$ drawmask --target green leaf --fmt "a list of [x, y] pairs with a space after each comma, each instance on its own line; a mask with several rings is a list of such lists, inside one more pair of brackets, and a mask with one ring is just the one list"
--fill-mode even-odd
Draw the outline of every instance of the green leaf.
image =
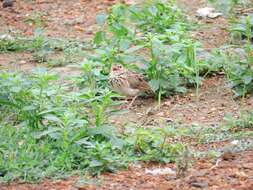
[[88, 141], [89, 137], [87, 137], [82, 139], [81, 139], [76, 142], [76, 144], [80, 145], [84, 145], [90, 148], [95, 148], [95, 145]]
[[37, 107], [32, 105], [28, 105], [30, 106], [25, 106], [21, 109], [24, 111], [33, 111], [37, 109]]
[[126, 50], [125, 53], [129, 54], [134, 53], [134, 52], [139, 50], [143, 48], [145, 46], [143, 45], [136, 45], [138, 46], [134, 46]]
[[96, 167], [104, 165], [103, 164], [103, 163], [96, 160], [92, 160], [90, 163], [90, 167]]
[[97, 31], [93, 40], [93, 42], [97, 45], [101, 44], [105, 39], [105, 33], [102, 31], [98, 31], [98, 33]]
[[180, 93], [186, 93], [187, 91], [188, 90], [184, 87], [181, 86], [177, 87], [176, 86], [176, 91]]
[[34, 138], [37, 139], [41, 139], [43, 137], [51, 134], [61, 130], [62, 129], [58, 128], [54, 127], [55, 128], [50, 128], [44, 131], [38, 133], [34, 135]]
[[161, 47], [163, 47], [163, 45], [161, 41], [157, 38], [153, 38], [151, 42], [152, 44], [152, 52], [154, 57], [157, 58], [158, 58], [161, 53]]
[[119, 46], [120, 44], [120, 49], [121, 51], [125, 51], [125, 50], [129, 49], [130, 45], [131, 45], [131, 41], [129, 40], [121, 40]]
[[152, 89], [154, 92], [158, 90], [160, 86], [160, 82], [158, 80], [152, 79], [153, 80], [149, 81], [149, 84]]
[[96, 23], [99, 25], [104, 25], [106, 21], [107, 17], [108, 16], [104, 13], [101, 13], [97, 15], [96, 18]]
[[245, 75], [245, 77], [244, 75], [242, 79], [244, 83], [245, 84], [250, 84], [252, 80], [252, 76], [250, 75]]
[[113, 23], [112, 28], [111, 27], [112, 32], [116, 35], [117, 38], [122, 38], [128, 35], [128, 31], [127, 28], [119, 23]]
[[54, 122], [61, 125], [63, 124], [62, 120], [58, 117], [54, 115], [47, 115], [43, 117], [45, 118], [43, 119], [47, 119], [49, 121]]
[[156, 7], [154, 6], [153, 6], [148, 9], [150, 13], [154, 16], [158, 13], [158, 11]]
[[125, 143], [124, 144], [124, 140], [121, 139], [116, 137], [114, 137], [110, 139], [111, 143], [114, 148], [122, 149]]
[[22, 89], [23, 88], [19, 86], [15, 86], [10, 89], [12, 92], [19, 93]]

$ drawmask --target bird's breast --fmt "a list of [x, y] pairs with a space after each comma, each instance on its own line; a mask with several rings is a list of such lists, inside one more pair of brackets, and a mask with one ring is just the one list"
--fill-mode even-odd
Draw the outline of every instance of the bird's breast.
[[127, 80], [123, 78], [119, 77], [112, 77], [110, 78], [109, 79], [109, 83], [112, 89], [113, 90], [118, 93], [125, 96], [135, 96], [139, 94], [137, 93], [141, 92], [137, 89], [135, 89], [131, 88]]

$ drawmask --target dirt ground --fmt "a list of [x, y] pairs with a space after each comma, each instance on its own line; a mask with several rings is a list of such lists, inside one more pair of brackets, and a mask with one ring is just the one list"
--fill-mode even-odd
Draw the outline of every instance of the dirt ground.
[[[190, 190], [200, 189], [221, 190], [253, 190], [253, 150], [235, 154], [233, 159], [227, 160], [223, 160], [218, 163], [214, 160], [205, 159], [195, 161], [185, 178], [178, 179], [173, 175], [160, 175], [154, 176], [145, 172], [146, 168], [170, 167], [175, 170], [175, 164], [163, 165], [149, 165], [143, 164], [139, 166], [130, 166], [128, 170], [120, 171], [114, 174], [103, 174], [97, 182], [97, 186], [93, 185], [77, 185], [78, 177], [58, 181], [46, 180], [38, 184], [20, 184], [0, 185], [0, 190], [91, 190], [95, 189], [112, 190]], [[138, 99], [135, 105], [129, 112], [129, 116], [125, 117], [111, 118], [115, 123], [122, 126], [126, 123], [134, 123], [140, 125], [149, 122], [156, 122], [161, 125], [168, 120], [175, 122], [185, 123], [190, 124], [194, 122], [205, 125], [210, 125], [222, 122], [226, 113], [232, 113], [235, 117], [241, 110], [253, 108], [253, 101], [247, 98], [244, 102], [234, 101], [232, 91], [228, 88], [222, 75], [217, 75], [204, 80], [200, 90], [200, 94], [197, 100], [194, 90], [184, 95], [163, 100], [160, 110], [156, 109], [152, 110], [157, 104], [151, 99], [144, 100]], [[55, 37], [78, 38], [91, 38], [97, 27], [95, 24], [95, 15], [99, 12], [107, 11], [110, 6], [119, 1], [108, 0], [104, 1], [100, 0], [96, 1], [88, 0], [38, 0], [34, 1], [16, 1], [15, 6], [11, 8], [4, 9], [0, 8], [0, 34], [12, 30], [17, 30], [27, 35], [31, 35], [37, 24], [30, 24], [29, 19], [36, 20], [37, 17], [41, 17], [46, 30], [47, 35]], [[194, 37], [202, 42], [204, 48], [209, 49], [224, 45], [228, 39], [227, 22], [225, 18], [221, 17], [214, 20], [206, 20], [198, 21], [194, 18], [194, 14], [197, 9], [207, 4], [202, 0], [177, 0], [178, 3], [192, 19], [206, 26], [197, 30], [192, 33]], [[23, 53], [6, 53], [0, 55], [0, 68], [15, 70], [22, 70], [28, 72], [39, 65], [31, 61], [31, 54]], [[64, 77], [67, 75], [80, 75], [80, 70], [69, 67], [59, 67], [53, 69]]]
[[[202, 159], [197, 161], [194, 165], [188, 172], [186, 177], [184, 178], [177, 179], [174, 174], [168, 175], [154, 175], [146, 173], [146, 168], [152, 169], [152, 166], [129, 167], [128, 170], [122, 171], [116, 173], [104, 174], [100, 179], [97, 185], [83, 185], [79, 183], [78, 184], [79, 178], [73, 178], [63, 181], [51, 181], [47, 180], [38, 185], [16, 184], [0, 187], [1, 190], [68, 190], [92, 190], [96, 189], [107, 190], [130, 190], [128, 189], [139, 190], [195, 190], [199, 189], [218, 190], [249, 190], [253, 189], [253, 151], [247, 151], [242, 153], [233, 155], [235, 156], [228, 160], [222, 160], [218, 162], [211, 160]], [[160, 166], [163, 167], [169, 167], [173, 169], [176, 167], [172, 164]]]

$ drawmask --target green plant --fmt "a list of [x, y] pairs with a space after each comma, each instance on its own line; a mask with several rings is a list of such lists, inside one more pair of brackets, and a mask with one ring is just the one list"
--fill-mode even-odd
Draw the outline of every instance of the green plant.
[[[118, 103], [112, 100], [116, 96], [107, 89], [100, 88], [90, 80], [96, 77], [86, 64], [83, 69], [90, 75], [83, 82], [88, 81], [77, 88], [74, 84], [66, 86], [60, 84], [56, 75], [50, 73], [44, 69], [40, 69], [29, 75], [25, 75], [21, 73], [12, 73], [2, 72], [0, 75], [0, 108], [1, 112], [0, 123], [0, 181], [11, 181], [15, 180], [24, 181], [37, 181], [46, 177], [65, 177], [71, 175], [87, 172], [96, 175], [104, 171], [114, 171], [118, 168], [125, 167], [129, 162], [137, 160], [169, 162], [174, 161], [173, 156], [181, 150], [182, 144], [167, 144], [166, 139], [170, 133], [165, 131], [143, 131], [134, 135], [119, 134], [116, 129], [112, 126], [107, 116], [118, 113], [112, 107]], [[69, 89], [75, 89], [72, 93]], [[140, 134], [145, 132], [145, 136]], [[140, 147], [139, 151], [136, 147]]]
[[121, 4], [113, 6], [108, 16], [104, 14], [97, 15], [97, 21], [102, 30], [96, 33], [94, 40], [96, 54], [91, 57], [91, 60], [101, 64], [103, 69], [103, 73], [107, 74], [110, 68], [113, 63], [120, 63], [129, 68], [132, 68], [138, 65], [144, 66], [138, 71], [144, 73], [150, 81], [150, 84], [157, 96], [160, 105], [162, 95], [168, 96], [177, 93], [186, 91], [185, 85], [194, 84], [198, 90], [200, 83], [200, 71], [205, 63], [198, 60], [196, 56], [197, 44], [189, 39], [186, 31], [187, 25], [186, 21], [180, 10], [176, 8], [173, 2], [147, 1], [142, 4], [134, 5], [129, 7]]
[[[174, 43], [179, 41], [185, 34], [185, 23], [181, 20], [183, 17], [179, 10], [175, 7], [174, 7], [172, 2], [166, 2], [165, 4], [159, 1], [148, 1], [150, 2], [145, 2], [141, 5], [136, 5], [128, 7], [121, 4], [113, 6], [108, 16], [103, 14], [96, 16], [98, 17], [97, 21], [102, 26], [102, 30], [95, 35], [94, 42], [96, 45], [101, 47], [97, 53], [99, 54], [103, 53], [103, 57], [108, 59], [101, 61], [110, 67], [113, 62], [119, 62], [127, 66], [130, 63], [137, 62], [141, 62], [142, 65], [146, 59], [146, 55], [142, 56], [137, 55], [142, 51], [145, 51], [145, 48], [150, 48], [150, 36], [156, 37], [163, 42], [170, 43], [168, 42]], [[147, 19], [148, 16], [151, 19]]]
[[0, 96], [0, 101], [3, 106], [7, 109], [13, 110], [16, 115], [18, 120], [28, 123], [29, 126], [34, 127], [38, 127], [41, 121], [43, 114], [49, 112], [54, 109], [48, 104], [46, 98], [55, 95], [59, 89], [49, 86], [50, 82], [57, 79], [56, 75], [48, 74], [45, 70], [41, 69], [28, 78], [24, 77], [22, 74], [12, 73], [14, 74], [6, 73], [1, 73], [0, 78], [0, 87], [1, 91]]
[[15, 38], [10, 34], [4, 34], [0, 36], [0, 54], [1, 52], [14, 51], [22, 51], [27, 49], [28, 48], [26, 43], [26, 39], [25, 38], [20, 36], [16, 36]]
[[231, 16], [229, 15], [234, 14], [234, 12], [235, 8], [239, 6], [241, 7], [245, 7], [249, 6], [252, 2], [249, 0], [207, 0], [212, 4], [219, 10], [223, 12], [226, 16]]
[[156, 91], [158, 95], [158, 99], [159, 105], [161, 100], [161, 96], [165, 94], [173, 94], [173, 92], [183, 92], [186, 90], [182, 87], [179, 86], [182, 85], [182, 79], [179, 71], [176, 67], [173, 57], [173, 53], [172, 51], [172, 55], [168, 52], [167, 51], [168, 46], [164, 46], [158, 38], [154, 37], [150, 40], [151, 61], [147, 64], [147, 68], [146, 72], [148, 77], [150, 80], [150, 85], [155, 93]]
[[164, 1], [166, 2], [158, 1], [145, 1], [147, 2], [142, 5], [133, 6], [129, 8], [130, 12], [130, 16], [132, 20], [136, 23], [138, 29], [142, 32], [146, 33], [163, 34], [170, 30], [170, 29], [174, 29], [181, 25], [182, 23], [184, 26], [184, 17], [180, 9], [177, 8], [174, 1]]
[[36, 13], [26, 18], [25, 21], [27, 23], [30, 25], [34, 25], [36, 28], [39, 27], [43, 27], [47, 26], [47, 21], [45, 19], [45, 14], [42, 12], [36, 12]]
[[234, 20], [236, 21], [231, 22], [230, 32], [233, 40], [235, 41], [236, 38], [242, 39], [246, 39], [246, 42], [250, 42], [252, 40], [253, 36], [253, 29], [252, 31], [253, 25], [253, 15], [251, 14], [247, 16], [242, 16], [238, 19]]
[[234, 26], [233, 27], [231, 31], [234, 32], [239, 32], [240, 36], [244, 35], [246, 41], [242, 50], [243, 54], [239, 55], [232, 53], [226, 54], [228, 55], [227, 62], [224, 67], [224, 69], [231, 87], [235, 92], [236, 96], [239, 96], [244, 97], [248, 94], [252, 93], [252, 84], [253, 77], [252, 64], [253, 58], [252, 51], [253, 51], [251, 43], [252, 37], [252, 18], [249, 16], [243, 18], [244, 22], [240, 21], [238, 25]]
[[156, 128], [152, 129], [147, 129], [139, 128], [135, 130], [132, 133], [128, 138], [128, 141], [135, 147], [135, 151], [138, 156], [140, 160], [148, 161], [163, 162], [163, 163], [174, 162], [177, 155], [184, 149], [184, 145], [180, 143], [172, 144], [167, 143], [167, 142], [173, 133], [172, 129], [171, 131], [169, 125], [167, 128], [163, 129]]
[[[111, 170], [112, 167], [116, 168], [123, 165], [124, 153], [121, 157], [121, 151], [123, 151], [123, 146], [115, 131], [110, 126], [102, 127], [106, 123], [101, 114], [110, 114], [106, 109], [111, 105], [108, 101], [111, 97], [110, 93], [104, 96], [98, 97], [93, 96], [84, 98], [83, 93], [73, 92], [64, 93], [66, 89], [52, 82], [57, 79], [55, 75], [50, 74], [45, 70], [40, 70], [30, 75], [25, 76], [20, 73], [1, 73], [0, 78], [0, 86], [1, 90], [0, 99], [0, 107], [2, 115], [14, 114], [8, 118], [11, 122], [7, 122], [7, 118], [1, 117], [0, 138], [2, 142], [0, 146], [0, 166], [2, 174], [2, 180], [9, 180], [20, 179], [26, 181], [31, 181], [40, 179], [46, 176], [62, 175], [63, 173], [70, 174], [74, 171], [84, 169], [93, 173], [98, 173], [105, 170]], [[95, 118], [95, 123], [89, 119], [86, 109], [91, 111]], [[97, 156], [97, 166], [94, 160]], [[101, 111], [101, 106], [100, 103], [103, 103]], [[86, 105], [88, 102], [91, 106]], [[96, 125], [96, 127], [91, 126]]]
[[17, 34], [5, 34], [0, 37], [0, 52], [15, 51], [22, 51], [32, 53], [35, 61], [39, 63], [45, 63], [51, 66], [57, 66], [81, 62], [82, 58], [86, 54], [84, 50], [90, 49], [87, 42], [83, 41], [71, 40], [60, 39], [54, 38], [50, 38], [45, 35], [43, 29], [37, 27], [34, 32], [33, 36], [29, 37], [22, 36]]
[[228, 114], [224, 119], [228, 128], [233, 131], [237, 131], [245, 129], [249, 129], [253, 127], [253, 115], [252, 111], [248, 111], [250, 112], [242, 112], [239, 117], [238, 119], [233, 118], [232, 116]]

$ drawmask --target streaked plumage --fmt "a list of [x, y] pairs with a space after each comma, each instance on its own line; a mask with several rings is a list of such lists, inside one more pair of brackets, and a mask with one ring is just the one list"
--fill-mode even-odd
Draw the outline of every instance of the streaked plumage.
[[129, 97], [134, 97], [133, 100], [130, 105], [132, 104], [136, 97], [140, 95], [142, 92], [145, 93], [153, 93], [153, 91], [145, 80], [143, 76], [143, 75], [127, 70], [120, 65], [112, 65], [111, 71], [109, 77], [109, 83], [112, 89], [122, 95]]
[[134, 72], [125, 69], [120, 65], [113, 65], [109, 76], [109, 83], [113, 90], [119, 93], [120, 94], [127, 96], [134, 96], [138, 95], [142, 92], [144, 92], [151, 93], [152, 91], [150, 87], [146, 81], [145, 81], [143, 76]]

